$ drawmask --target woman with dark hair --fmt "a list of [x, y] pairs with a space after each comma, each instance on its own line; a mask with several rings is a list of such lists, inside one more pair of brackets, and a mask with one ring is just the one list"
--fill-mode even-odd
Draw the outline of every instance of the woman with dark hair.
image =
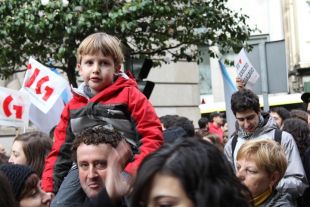
[[45, 158], [50, 151], [52, 147], [52, 141], [50, 137], [46, 134], [42, 132], [37, 131], [33, 131], [18, 135], [15, 139], [13, 143], [12, 149], [9, 161], [11, 163], [17, 164], [26, 165], [30, 167], [41, 177], [44, 167], [45, 162]]
[[[310, 177], [310, 143], [309, 132], [310, 134], [309, 126], [307, 122], [299, 118], [290, 118], [285, 120], [283, 126], [283, 130], [289, 132], [293, 137], [295, 141], [298, 148], [299, 152], [308, 181], [309, 181]], [[310, 188], [308, 187], [305, 191], [302, 197], [298, 202], [303, 202], [304, 207], [305, 206], [310, 206]]]
[[7, 177], [10, 185], [6, 185], [7, 188], [12, 188], [13, 192], [12, 194], [17, 202], [19, 207], [49, 207], [51, 200], [51, 195], [48, 194], [41, 189], [40, 180], [38, 176], [33, 170], [26, 166], [17, 164], [4, 164], [0, 166], [0, 172]]
[[145, 158], [139, 169], [130, 199], [130, 207], [142, 207], [169, 206], [204, 207], [208, 206], [227, 207], [241, 207], [250, 206], [250, 194], [246, 187], [238, 180], [224, 156], [216, 147], [206, 141], [192, 138], [188, 138], [174, 143], [165, 145], [156, 152]]
[[[284, 121], [283, 128], [283, 129], [281, 130], [286, 131], [292, 135], [296, 143], [302, 160], [304, 160], [304, 154], [306, 149], [310, 146], [309, 133], [309, 128], [308, 124], [304, 121], [298, 118], [289, 118]], [[310, 176], [310, 174], [307, 174], [307, 177]]]
[[308, 122], [308, 113], [306, 111], [299, 109], [294, 109], [290, 111], [290, 118], [297, 118], [302, 120], [306, 122], [307, 124]]
[[274, 118], [279, 129], [280, 127], [280, 130], [283, 126], [283, 122], [287, 119], [290, 118], [290, 111], [283, 107], [275, 107], [270, 110], [270, 116]]

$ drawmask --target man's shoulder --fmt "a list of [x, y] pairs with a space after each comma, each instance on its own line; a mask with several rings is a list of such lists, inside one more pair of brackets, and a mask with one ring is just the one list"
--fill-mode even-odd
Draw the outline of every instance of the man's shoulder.
[[[275, 128], [271, 130], [270, 131], [259, 134], [257, 137], [254, 138], [263, 138], [261, 139], [267, 138], [272, 139], [281, 143], [281, 144], [285, 146], [286, 145], [289, 143], [295, 142], [293, 136], [289, 133], [285, 131], [279, 129], [275, 129]], [[281, 132], [277, 135], [276, 135], [276, 131]], [[281, 136], [279, 137], [275, 137], [277, 136]]]
[[285, 131], [282, 131], [282, 142], [283, 144], [288, 143], [290, 143], [295, 142], [293, 136], [289, 133]]

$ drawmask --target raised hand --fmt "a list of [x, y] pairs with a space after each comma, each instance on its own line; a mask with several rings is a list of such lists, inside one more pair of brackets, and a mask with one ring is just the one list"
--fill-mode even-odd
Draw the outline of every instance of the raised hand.
[[123, 170], [127, 163], [130, 158], [131, 158], [132, 154], [130, 147], [126, 142], [127, 141], [123, 140], [118, 144], [117, 148], [113, 148], [110, 155], [109, 156], [108, 161], [107, 172], [107, 176], [105, 182], [106, 189], [109, 196], [112, 201], [115, 201], [123, 196], [127, 195], [130, 191], [132, 186], [132, 178], [128, 173], [126, 176], [126, 174]]

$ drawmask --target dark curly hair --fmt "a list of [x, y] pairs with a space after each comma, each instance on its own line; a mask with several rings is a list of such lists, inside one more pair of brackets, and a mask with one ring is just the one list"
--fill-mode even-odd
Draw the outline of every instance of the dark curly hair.
[[245, 207], [250, 206], [250, 193], [246, 187], [239, 180], [234, 173], [224, 155], [213, 145], [206, 141], [193, 138], [188, 138], [179, 140], [171, 144], [166, 144], [158, 150], [144, 159], [138, 171], [130, 199], [130, 207], [143, 207], [147, 206], [153, 180], [156, 174], [160, 174], [172, 176], [179, 180], [188, 197], [194, 204], [194, 206], [199, 207], [211, 206], [216, 207]]
[[236, 116], [237, 111], [238, 112], [242, 112], [246, 110], [254, 110], [257, 114], [260, 110], [259, 99], [257, 95], [255, 93], [248, 89], [242, 89], [244, 90], [240, 90], [234, 93], [231, 98], [231, 109]]
[[76, 152], [78, 147], [83, 143], [87, 145], [89, 145], [110, 144], [112, 147], [116, 148], [119, 143], [124, 137], [116, 130], [111, 127], [109, 127], [101, 125], [97, 125], [97, 126], [88, 127], [82, 130], [75, 138], [72, 148], [72, 156], [74, 161], [76, 161], [77, 157]]

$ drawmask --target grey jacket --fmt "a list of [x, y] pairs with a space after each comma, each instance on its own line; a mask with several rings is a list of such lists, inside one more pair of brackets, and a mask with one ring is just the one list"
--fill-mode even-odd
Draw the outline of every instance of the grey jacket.
[[273, 194], [262, 204], [258, 207], [296, 207], [297, 205], [296, 203], [290, 194], [286, 193], [281, 193], [276, 190], [274, 190]]
[[[288, 132], [282, 131], [281, 145], [284, 146], [286, 156], [288, 160], [288, 166], [286, 172], [284, 176], [280, 181], [277, 187], [278, 191], [284, 193], [291, 193], [294, 197], [301, 196], [308, 185], [307, 179], [304, 170], [298, 149], [296, 144], [291, 134], [287, 133]], [[264, 139], [274, 139], [275, 131], [277, 127], [275, 122], [273, 118], [268, 115], [264, 117], [265, 121], [264, 122], [264, 126], [260, 128], [257, 128], [253, 135], [248, 138], [249, 139], [259, 138]], [[240, 147], [246, 140], [242, 137], [238, 137], [238, 140], [234, 152], [233, 159], [232, 156], [232, 138], [228, 140], [226, 144], [224, 149], [224, 153], [228, 160], [232, 165], [234, 170], [236, 170], [234, 166], [236, 166], [236, 159], [237, 153]]]

